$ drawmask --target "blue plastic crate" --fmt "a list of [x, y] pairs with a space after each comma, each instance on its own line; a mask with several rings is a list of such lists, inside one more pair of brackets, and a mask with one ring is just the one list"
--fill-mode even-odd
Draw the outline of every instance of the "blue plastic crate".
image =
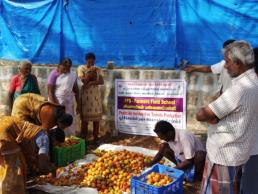
[[[135, 176], [131, 178], [131, 186], [130, 190], [131, 190], [130, 194], [182, 194], [183, 192], [183, 186], [184, 172], [180, 170], [165, 166], [164, 165], [156, 164], [150, 170], [139, 176]], [[173, 182], [165, 186], [161, 187], [157, 187], [150, 185], [146, 183], [146, 176], [153, 172], [155, 172], [167, 175], [172, 178], [173, 178]]]

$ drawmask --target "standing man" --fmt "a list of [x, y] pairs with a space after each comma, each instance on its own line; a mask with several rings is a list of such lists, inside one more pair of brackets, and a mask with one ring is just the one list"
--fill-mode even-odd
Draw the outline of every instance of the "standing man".
[[211, 124], [208, 130], [208, 137], [206, 146], [207, 150], [207, 155], [202, 184], [201, 193], [204, 194], [215, 194], [220, 193], [235, 194], [239, 193], [239, 172], [241, 172], [241, 166], [247, 162], [250, 156], [251, 149], [255, 142], [254, 137], [257, 132], [258, 124], [258, 103], [257, 99], [258, 93], [258, 78], [254, 70], [253, 65], [254, 59], [253, 50], [249, 43], [244, 41], [235, 41], [229, 45], [224, 49], [225, 67], [232, 78], [232, 87], [228, 88], [219, 98], [211, 103], [207, 106], [200, 109], [197, 114], [196, 117], [198, 121], [207, 122]]
[[[252, 147], [250, 158], [247, 162], [243, 167], [241, 182], [241, 194], [256, 194], [258, 190], [258, 186], [257, 182], [258, 178], [258, 129], [257, 132], [254, 136], [255, 140], [255, 142]], [[258, 47], [253, 49], [254, 53], [255, 62], [254, 64], [255, 66], [254, 67], [257, 74], [258, 76]]]
[[[231, 87], [231, 78], [227, 71], [225, 67], [225, 60], [223, 60], [219, 62], [210, 66], [206, 66], [202, 65], [203, 66], [195, 65], [189, 66], [184, 69], [187, 73], [196, 72], [201, 72], [208, 73], [212, 72], [214, 74], [219, 74], [219, 82], [221, 86], [220, 87], [219, 92], [220, 94], [230, 87]], [[226, 49], [224, 48], [235, 41], [236, 40], [230, 39], [223, 43], [223, 49]]]

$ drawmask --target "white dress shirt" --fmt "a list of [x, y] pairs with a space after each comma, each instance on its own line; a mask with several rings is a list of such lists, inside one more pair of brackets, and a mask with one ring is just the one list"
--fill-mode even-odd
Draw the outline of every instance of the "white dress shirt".
[[175, 140], [173, 141], [169, 141], [167, 142], [172, 150], [174, 151], [176, 157], [182, 161], [187, 160], [185, 159], [190, 159], [194, 158], [196, 152], [199, 151], [205, 151], [205, 148], [200, 140], [193, 134], [187, 131], [183, 130], [175, 130]]

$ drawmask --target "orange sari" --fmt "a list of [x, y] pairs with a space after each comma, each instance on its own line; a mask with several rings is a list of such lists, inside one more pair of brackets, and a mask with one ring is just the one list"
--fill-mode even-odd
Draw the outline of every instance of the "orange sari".
[[0, 194], [25, 194], [25, 187], [27, 167], [31, 170], [36, 170], [33, 165], [37, 164], [36, 155], [37, 157], [37, 151], [33, 143], [36, 135], [41, 131], [42, 131], [41, 127], [31, 124], [28, 122], [22, 121], [14, 117], [5, 116], [0, 118], [0, 173]]

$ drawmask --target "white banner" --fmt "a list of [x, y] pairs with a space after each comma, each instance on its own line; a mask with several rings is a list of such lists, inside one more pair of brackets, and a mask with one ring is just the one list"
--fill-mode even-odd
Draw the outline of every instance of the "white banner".
[[116, 110], [115, 114], [116, 124], [116, 128], [120, 131], [126, 133], [132, 134], [147, 135], [156, 135], [153, 131], [155, 125], [157, 121], [161, 120], [165, 120], [169, 122], [177, 129], [186, 129], [186, 82], [183, 80], [123, 80], [117, 79], [115, 83], [116, 95]]

